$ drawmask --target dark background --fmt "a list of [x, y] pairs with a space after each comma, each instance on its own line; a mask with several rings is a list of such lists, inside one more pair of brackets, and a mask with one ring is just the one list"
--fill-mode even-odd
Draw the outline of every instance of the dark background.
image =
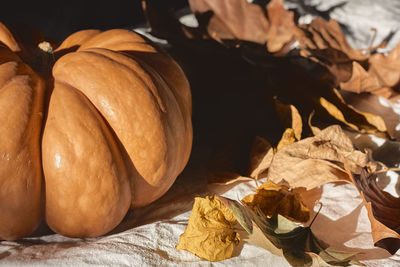
[[[55, 0], [57, 1], [7, 1], [7, 3], [2, 3], [0, 10], [0, 21], [6, 24], [25, 24], [38, 29], [43, 33], [44, 37], [59, 41], [63, 40], [70, 34], [79, 30], [86, 29], [100, 29], [104, 30], [112, 28], [130, 28], [145, 22], [145, 18], [142, 9], [141, 0], [105, 0], [87, 1], [83, 0], [79, 1]], [[187, 0], [152, 0], [155, 2], [164, 2], [165, 5], [173, 6], [177, 8], [181, 8], [187, 6]]]

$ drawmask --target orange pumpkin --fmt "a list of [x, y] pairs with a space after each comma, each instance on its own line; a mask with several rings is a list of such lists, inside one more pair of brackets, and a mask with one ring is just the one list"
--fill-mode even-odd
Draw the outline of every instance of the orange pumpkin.
[[191, 96], [188, 83], [183, 72], [172, 58], [158, 51], [141, 36], [131, 31], [118, 29], [102, 32], [95, 30], [84, 30], [71, 35], [54, 51], [43, 42], [40, 47], [49, 53], [19, 42], [4, 25], [0, 23], [0, 231], [0, 239], [17, 239], [30, 234], [44, 217], [50, 228], [60, 234], [72, 237], [93, 237], [107, 233], [120, 223], [129, 208], [142, 207], [156, 200], [166, 192], [187, 163], [192, 145]]

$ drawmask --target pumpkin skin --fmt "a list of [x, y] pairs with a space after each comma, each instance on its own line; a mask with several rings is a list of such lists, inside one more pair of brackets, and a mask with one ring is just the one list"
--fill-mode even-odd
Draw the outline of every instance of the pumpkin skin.
[[[55, 65], [49, 67], [48, 73], [30, 67], [24, 63], [26, 52], [21, 44], [16, 41], [3, 24], [0, 29], [0, 77], [0, 135], [8, 137], [0, 139], [0, 213], [9, 212], [6, 217], [0, 217], [0, 239], [16, 239], [25, 236], [34, 230], [43, 215], [49, 227], [56, 232], [71, 237], [93, 237], [107, 233], [120, 223], [129, 208], [143, 207], [159, 198], [168, 190], [187, 163], [190, 154], [192, 141], [191, 108], [191, 97], [189, 85], [182, 70], [172, 58], [158, 51], [142, 37], [131, 31], [116, 29], [103, 32], [92, 30], [81, 31], [71, 35], [54, 51]], [[29, 98], [24, 102], [19, 100], [20, 112], [10, 119], [10, 96], [1, 96], [10, 75], [14, 81], [19, 75], [29, 80], [27, 88]], [[8, 158], [2, 159], [1, 155], [13, 155], [21, 160], [10, 164]], [[21, 201], [27, 196], [27, 190], [33, 200]], [[14, 71], [12, 64], [20, 66], [21, 71]], [[17, 229], [12, 228], [19, 223], [23, 226]], [[44, 131], [40, 137], [40, 128]], [[15, 144], [12, 148], [6, 144]], [[23, 87], [16, 83], [18, 89]]]

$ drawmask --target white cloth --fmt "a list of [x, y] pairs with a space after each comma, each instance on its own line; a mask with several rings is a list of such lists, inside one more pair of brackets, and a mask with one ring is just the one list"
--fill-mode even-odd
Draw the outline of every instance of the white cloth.
[[[284, 258], [276, 256], [261, 248], [248, 244], [242, 244], [231, 259], [213, 263], [201, 260], [188, 252], [175, 249], [179, 237], [185, 230], [195, 196], [219, 194], [237, 200], [248, 194], [252, 193], [255, 186], [253, 182], [246, 182], [228, 186], [208, 185], [202, 167], [202, 156], [193, 155], [198, 159], [181, 175], [168, 193], [156, 202], [127, 216], [124, 220], [113, 232], [102, 237], [84, 240], [67, 238], [56, 234], [52, 234], [15, 241], [0, 241], [0, 266], [85, 266], [89, 265], [108, 266], [253, 266], [290, 266]], [[356, 188], [351, 185], [336, 186], [331, 183], [322, 187], [323, 192], [321, 200], [323, 207], [312, 227], [314, 233], [333, 247], [341, 250], [360, 251], [359, 258], [366, 266], [400, 266], [400, 252], [392, 256], [384, 250], [373, 246], [370, 225], [365, 208]], [[367, 14], [368, 9], [371, 13], [371, 5], [366, 5], [364, 1], [353, 1], [332, 11], [332, 16], [352, 29], [351, 43], [361, 46], [368, 37], [366, 32], [372, 24], [378, 29], [378, 39], [383, 39], [385, 34], [395, 29], [399, 23], [398, 16], [387, 16], [397, 13], [400, 5], [394, 1], [380, 1], [381, 5], [377, 4], [372, 9], [374, 16]], [[325, 10], [335, 3], [344, 1], [316, 1], [304, 1], [311, 6]], [[384, 146], [400, 151], [399, 144], [376, 140], [374, 149], [378, 150]], [[387, 184], [388, 191], [395, 193], [395, 187], [399, 187], [396, 173], [391, 173], [391, 182]], [[292, 8], [298, 1], [293, 0], [289, 3]], [[392, 2], [393, 9], [384, 5]], [[360, 9], [354, 10], [355, 5]]]

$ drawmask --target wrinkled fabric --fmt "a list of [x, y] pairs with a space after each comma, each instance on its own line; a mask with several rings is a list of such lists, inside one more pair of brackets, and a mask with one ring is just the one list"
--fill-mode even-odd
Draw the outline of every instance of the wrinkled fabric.
[[[45, 229], [41, 231], [40, 236], [27, 238], [17, 241], [0, 241], [0, 266], [85, 266], [89, 265], [110, 266], [253, 266], [290, 266], [285, 259], [253, 245], [240, 243], [232, 258], [214, 263], [201, 260], [188, 252], [175, 249], [179, 237], [186, 228], [195, 197], [217, 194], [233, 199], [238, 200], [249, 194], [253, 193], [256, 186], [254, 182], [243, 182], [225, 186], [208, 184], [203, 167], [202, 151], [193, 150], [199, 155], [191, 155], [195, 158], [165, 196], [149, 206], [130, 213], [118, 227], [105, 236], [89, 239], [71, 239], [52, 233]], [[370, 225], [366, 210], [356, 188], [352, 184], [339, 185], [327, 184], [319, 188], [322, 192], [322, 208], [312, 227], [313, 233], [338, 250], [359, 251], [358, 259], [367, 266], [400, 266], [400, 251], [392, 256], [384, 250], [373, 246]], [[305, 1], [291, 0], [286, 2], [288, 7], [298, 9], [305, 20], [308, 15], [317, 15], [332, 8], [329, 14], [347, 28], [346, 34], [351, 44], [357, 48], [364, 48], [371, 38], [370, 26], [377, 28], [377, 36], [373, 45], [379, 44], [390, 32], [399, 29], [400, 2], [389, 0], [382, 1], [364, 0], [311, 0]], [[392, 167], [400, 164], [400, 143], [389, 141], [369, 135], [354, 134], [351, 138], [359, 149], [366, 148], [372, 149], [374, 158], [386, 163]], [[400, 182], [398, 175], [394, 172], [381, 175], [377, 183], [396, 196], [399, 194]], [[395, 32], [387, 48], [392, 48], [400, 38], [400, 32]], [[384, 102], [400, 115], [400, 103], [391, 104]], [[310, 216], [314, 217], [318, 204]], [[194, 22], [185, 16], [185, 21]]]

